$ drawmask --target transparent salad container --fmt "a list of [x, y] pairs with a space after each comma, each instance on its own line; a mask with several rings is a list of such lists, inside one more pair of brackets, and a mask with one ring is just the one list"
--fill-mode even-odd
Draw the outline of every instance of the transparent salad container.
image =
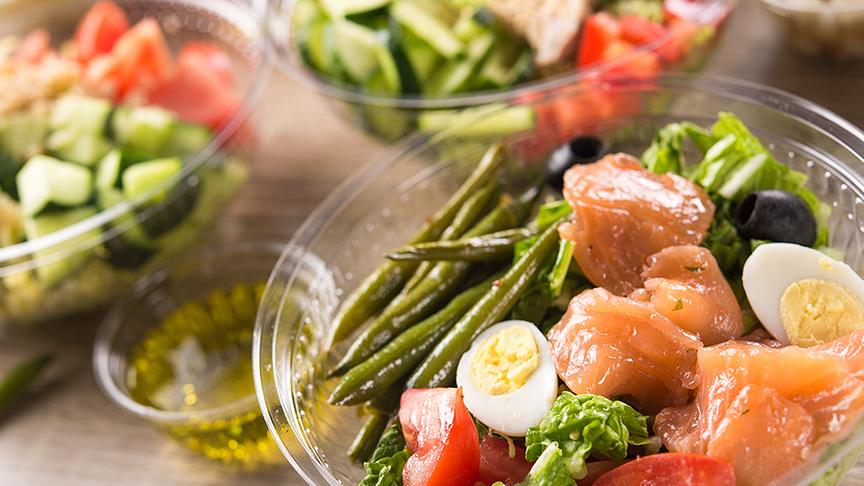
[[[255, 138], [249, 117], [271, 70], [270, 58], [257, 18], [248, 2], [228, 0], [117, 0], [117, 4], [125, 11], [131, 23], [146, 17], [153, 17], [160, 23], [170, 47], [174, 50], [191, 40], [217, 43], [231, 58], [237, 93], [243, 101], [234, 116], [217, 130], [208, 146], [187, 160], [181, 173], [133, 201], [120, 203], [78, 223], [42, 237], [0, 249], [0, 321], [24, 324], [55, 318], [101, 306], [168, 257], [193, 245], [205, 230], [218, 218], [226, 204], [245, 181]], [[26, 34], [36, 28], [45, 28], [56, 42], [70, 38], [76, 26], [93, 2], [62, 0], [13, 1], [0, 6], [0, 36]], [[153, 245], [145, 253], [124, 246], [126, 232], [139, 230], [143, 226], [153, 238]], [[113, 259], [106, 257], [109, 253], [120, 257]]]
[[[306, 62], [298, 41], [299, 32], [296, 2], [292, 0], [259, 0], [268, 4], [267, 28], [276, 52], [276, 65], [283, 71], [322, 95], [338, 113], [351, 124], [382, 141], [392, 142], [403, 138], [414, 130], [429, 132], [440, 128], [442, 116], [426, 116], [431, 111], [439, 112], [447, 122], [451, 121], [455, 112], [489, 105], [498, 106], [514, 99], [535, 97], [537, 92], [578, 82], [592, 82], [620, 71], [637, 71], [647, 52], [658, 53], [681, 47], [682, 35], [671, 31], [661, 38], [640, 46], [613, 61], [596, 63], [582, 69], [570, 68], [551, 76], [517, 84], [507, 89], [492, 91], [475, 91], [440, 97], [413, 95], [395, 96], [365, 91], [359, 87], [325, 77], [310, 67]], [[688, 36], [682, 54], [669, 61], [661, 61], [662, 68], [683, 71], [698, 71], [706, 62], [720, 38], [725, 20], [734, 8], [736, 0], [707, 0], [702, 10], [693, 20], [696, 29], [692, 38]], [[509, 122], [518, 124], [531, 123], [523, 118], [515, 118]], [[681, 4], [692, 0], [680, 0]]]
[[775, 16], [782, 26], [787, 40], [795, 49], [806, 54], [837, 60], [864, 58], [864, 1], [860, 0], [761, 0], [764, 6]]
[[[307, 220], [292, 240], [293, 251], [306, 252], [303, 259], [283, 257], [273, 272], [259, 311], [254, 347], [254, 370], [259, 401], [272, 433], [286, 457], [308, 483], [321, 485], [356, 484], [363, 475], [363, 469], [346, 458], [346, 448], [362, 422], [355, 408], [330, 406], [325, 399], [336, 384], [325, 379], [322, 370], [329, 369], [347, 345], [340, 344], [330, 353], [325, 339], [340, 301], [381, 262], [383, 253], [402, 244], [457, 188], [491, 142], [502, 138], [465, 138], [465, 126], [453, 126], [429, 137], [419, 136], [393, 150], [392, 157], [368, 167], [344, 183]], [[810, 176], [809, 185], [821, 199], [834, 207], [830, 219], [831, 245], [843, 251], [847, 262], [864, 274], [864, 132], [822, 107], [768, 87], [730, 80], [673, 75], [651, 82], [632, 80], [591, 87], [577, 86], [552, 91], [526, 105], [536, 110], [565, 106], [577, 106], [593, 96], [611, 100], [622, 110], [604, 117], [574, 111], [567, 126], [514, 133], [502, 139], [518, 154], [510, 169], [540, 168], [549, 147], [575, 134], [590, 133], [603, 137], [615, 151], [642, 154], [658, 128], [681, 119], [709, 126], [721, 110], [736, 113], [770, 148], [778, 160]], [[820, 476], [844, 459], [854, 463], [854, 449], [864, 438], [861, 434], [816, 455], [819, 461], [794, 472], [780, 484], [795, 484], [807, 475]], [[298, 276], [313, 270], [320, 275], [314, 286], [298, 284]], [[483, 123], [481, 117], [466, 124]]]

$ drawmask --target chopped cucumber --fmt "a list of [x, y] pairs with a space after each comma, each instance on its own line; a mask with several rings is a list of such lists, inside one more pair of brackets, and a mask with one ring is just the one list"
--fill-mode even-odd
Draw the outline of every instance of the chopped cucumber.
[[486, 26], [482, 25], [475, 20], [473, 9], [465, 8], [461, 10], [459, 18], [452, 28], [453, 32], [458, 39], [463, 42], [468, 42], [472, 39], [483, 34], [487, 30]]
[[201, 193], [202, 182], [198, 177], [193, 175], [180, 181], [164, 199], [153, 205], [144, 208], [139, 216], [141, 220], [141, 225], [147, 235], [154, 237], [161, 236], [179, 225], [192, 211], [198, 203]]
[[[399, 109], [385, 106], [377, 106], [369, 104], [363, 106], [363, 112], [364, 120], [371, 132], [381, 136], [385, 140], [390, 141], [394, 141], [399, 139], [411, 131], [411, 121], [409, 113]], [[369, 87], [370, 91], [381, 90], [387, 85], [381, 73], [377, 73], [369, 83]]]
[[431, 95], [440, 96], [448, 95], [456, 92], [463, 88], [478, 68], [492, 48], [495, 38], [491, 32], [487, 32], [472, 40], [467, 49], [467, 55], [464, 60], [450, 63], [439, 69], [432, 75], [426, 88], [426, 93]]
[[398, 72], [402, 94], [420, 94], [420, 84], [411, 61], [408, 56], [404, 46], [404, 30], [395, 20], [390, 19], [387, 32], [381, 35], [386, 35], [388, 40], [387, 45]]
[[36, 155], [29, 160], [19, 172], [16, 178], [22, 210], [24, 216], [35, 216], [51, 203], [62, 206], [75, 206], [83, 204], [91, 199], [93, 186], [93, 177], [89, 170], [76, 164], [65, 162], [43, 155]]
[[45, 145], [47, 150], [53, 155], [63, 160], [89, 166], [94, 165], [112, 149], [111, 143], [100, 133], [90, 132], [75, 126], [70, 126], [54, 132], [47, 139]]
[[43, 145], [48, 132], [48, 121], [44, 117], [25, 112], [21, 113], [12, 113], [4, 115], [0, 124], [0, 150], [17, 161], [22, 162], [39, 153], [43, 150]]
[[114, 149], [104, 156], [99, 163], [97, 168], [95, 185], [97, 189], [106, 189], [118, 186], [122, 162], [122, 154], [120, 150]]
[[80, 133], [103, 135], [107, 127], [107, 123], [112, 110], [112, 104], [107, 100], [93, 97], [71, 94], [60, 98], [53, 107], [50, 119], [50, 128], [54, 130], [60, 130], [73, 127]]
[[[133, 165], [125, 170], [122, 175], [123, 192], [126, 199], [133, 201], [162, 185], [182, 171], [183, 165], [181, 159], [177, 158], [167, 158], [141, 162]], [[154, 196], [155, 201], [164, 198], [164, 194]]]
[[532, 66], [532, 53], [523, 46], [515, 43], [511, 45], [496, 45], [483, 65], [476, 77], [475, 89], [495, 89], [509, 87], [528, 74]]
[[[123, 233], [118, 237], [142, 249], [151, 249], [155, 247], [155, 243], [146, 233], [137, 221], [136, 217], [131, 211], [122, 215], [114, 220], [114, 225], [123, 229]], [[100, 188], [97, 192], [97, 203], [100, 209], [105, 210], [116, 206], [124, 201], [123, 191], [114, 187]]]
[[390, 11], [392, 16], [403, 26], [422, 39], [440, 54], [448, 59], [454, 59], [463, 52], [464, 45], [453, 33], [446, 20], [441, 18], [438, 11], [428, 3], [415, 0], [399, 0], [391, 6]]
[[387, 47], [386, 39], [381, 38], [387, 34], [380, 35], [373, 30], [347, 20], [335, 22], [335, 39], [339, 60], [353, 80], [365, 86], [378, 69], [382, 73], [387, 93], [397, 93], [401, 91], [401, 86], [398, 69], [391, 53]]
[[119, 144], [131, 146], [153, 154], [159, 154], [169, 138], [177, 123], [177, 118], [172, 112], [158, 107], [148, 106], [146, 107], [121, 107], [116, 109], [112, 121], [112, 127], [115, 138]]
[[442, 62], [443, 58], [439, 53], [410, 31], [401, 28], [400, 33], [402, 48], [412, 67], [420, 87], [424, 86], [424, 80], [428, 80], [438, 65]]
[[531, 107], [525, 106], [506, 107], [500, 104], [492, 104], [476, 108], [470, 108], [462, 111], [446, 110], [423, 111], [418, 118], [418, 129], [422, 132], [429, 133], [443, 129], [455, 123], [460, 125], [456, 135], [468, 138], [477, 137], [503, 136], [533, 129], [535, 125], [534, 111]]
[[[79, 269], [93, 252], [94, 246], [89, 244], [98, 240], [101, 233], [97, 228], [76, 237], [62, 242], [47, 249], [35, 252], [34, 257], [37, 263], [36, 274], [44, 285], [48, 287], [58, 284], [66, 277]], [[35, 240], [39, 238], [56, 232], [80, 222], [96, 214], [96, 208], [89, 206], [40, 215], [33, 218], [25, 218], [24, 222], [25, 234], [29, 240]]]
[[761, 153], [752, 157], [734, 171], [728, 179], [718, 191], [720, 195], [727, 199], [734, 199], [749, 180], [769, 161], [767, 153]]
[[174, 128], [171, 132], [161, 151], [162, 156], [174, 156], [184, 158], [188, 158], [194, 156], [206, 147], [214, 137], [209, 128], [205, 126], [190, 123], [180, 122]]
[[339, 78], [336, 74], [339, 70], [339, 65], [336, 58], [335, 37], [333, 24], [327, 19], [323, 18], [318, 18], [309, 27], [307, 41], [305, 45], [305, 51], [311, 65], [320, 72]]

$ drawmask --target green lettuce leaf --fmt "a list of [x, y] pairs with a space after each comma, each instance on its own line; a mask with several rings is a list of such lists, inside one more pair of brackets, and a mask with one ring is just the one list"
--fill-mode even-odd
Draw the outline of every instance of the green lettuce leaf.
[[706, 130], [690, 122], [683, 122], [670, 124], [660, 129], [654, 137], [650, 146], [642, 155], [643, 165], [649, 170], [655, 173], [661, 174], [670, 172], [678, 174], [683, 174], [688, 164], [685, 158], [685, 145], [688, 138], [695, 147], [704, 154], [709, 148], [717, 142], [717, 138]]
[[382, 436], [370, 460], [364, 463], [366, 475], [358, 486], [402, 486], [402, 472], [409, 455], [399, 424], [397, 423], [390, 427]]
[[575, 395], [566, 391], [561, 393], [538, 426], [530, 428], [526, 436], [526, 460], [537, 461], [548, 447], [555, 442], [560, 449], [563, 461], [572, 477], [580, 480], [587, 473], [585, 461], [590, 455], [600, 455], [619, 462], [627, 457], [629, 447], [649, 444], [648, 417], [640, 414], [633, 408], [621, 401], [613, 401], [601, 396], [588, 394]]
[[575, 486], [576, 482], [571, 475], [564, 461], [563, 453], [556, 442], [551, 442], [543, 450], [532, 467], [524, 481], [516, 486]]

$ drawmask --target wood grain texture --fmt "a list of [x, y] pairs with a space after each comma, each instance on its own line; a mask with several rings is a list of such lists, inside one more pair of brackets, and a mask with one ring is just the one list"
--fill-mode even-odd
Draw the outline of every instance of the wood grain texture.
[[[108, 402], [97, 389], [90, 364], [92, 339], [100, 318], [99, 314], [60, 322], [34, 331], [0, 330], [0, 371], [28, 356], [48, 350], [58, 351], [58, 358], [51, 370], [50, 387], [0, 424], [0, 484], [5, 486], [152, 485], [293, 485], [302, 483], [288, 466], [252, 474], [229, 470], [187, 452], [138, 418], [125, 413]], [[220, 233], [288, 239], [310, 211], [345, 177], [384, 152], [383, 148], [367, 139], [332, 114], [324, 100], [277, 74], [261, 103], [260, 120], [266, 147], [255, 164], [252, 178], [220, 227]], [[864, 125], [864, 65], [828, 65], [789, 52], [780, 42], [779, 32], [767, 14], [752, 0], [742, 0], [730, 23], [723, 42], [705, 71], [769, 84], [787, 90], [824, 105], [859, 125]], [[864, 465], [859, 464], [843, 484], [864, 484]]]

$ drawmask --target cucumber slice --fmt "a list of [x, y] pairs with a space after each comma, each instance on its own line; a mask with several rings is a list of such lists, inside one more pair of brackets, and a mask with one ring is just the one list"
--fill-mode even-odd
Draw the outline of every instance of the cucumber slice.
[[425, 80], [428, 80], [436, 68], [444, 59], [439, 53], [410, 31], [400, 27], [402, 48], [412, 67], [419, 85], [422, 89]]
[[158, 107], [148, 106], [146, 107], [121, 107], [116, 110], [112, 119], [112, 127], [115, 138], [119, 144], [131, 146], [154, 154], [159, 153], [169, 138], [177, 123], [177, 119], [172, 112]]
[[486, 26], [482, 25], [475, 20], [475, 10], [470, 8], [465, 8], [461, 10], [459, 17], [452, 30], [455, 36], [462, 42], [468, 42], [472, 39], [482, 35], [487, 30]]
[[382, 31], [382, 34], [350, 21], [342, 20], [335, 23], [335, 36], [338, 58], [352, 79], [368, 88], [368, 82], [378, 69], [386, 82], [382, 85], [387, 93], [400, 93], [401, 85], [397, 66], [387, 46], [386, 31]]
[[213, 138], [211, 131], [206, 126], [189, 123], [180, 122], [175, 126], [161, 150], [161, 155], [168, 157], [175, 156], [186, 159], [192, 157], [205, 148]]
[[[90, 240], [98, 238], [101, 232], [97, 228], [48, 249], [35, 252], [34, 257], [37, 262], [36, 273], [43, 285], [47, 287], [54, 286], [81, 267], [93, 253], [94, 249], [84, 247]], [[94, 207], [87, 206], [59, 212], [54, 212], [38, 216], [34, 218], [25, 218], [24, 222], [25, 234], [29, 240], [34, 240], [61, 230], [95, 215], [97, 211]]]
[[[125, 198], [132, 201], [155, 189], [180, 173], [183, 167], [181, 159], [177, 158], [167, 158], [138, 163], [129, 167], [123, 172], [122, 177], [123, 193]], [[159, 200], [163, 198], [165, 194], [153, 196], [155, 200]]]
[[47, 139], [45, 145], [49, 152], [60, 159], [84, 165], [91, 166], [95, 164], [110, 151], [112, 147], [109, 141], [100, 133], [90, 132], [76, 126], [70, 126], [54, 132]]
[[77, 206], [85, 203], [91, 198], [93, 186], [93, 177], [89, 170], [76, 164], [64, 162], [44, 155], [36, 155], [27, 162], [17, 175], [16, 179], [22, 211], [25, 216], [33, 216], [42, 211], [49, 203], [64, 206]]
[[[492, 104], [475, 108], [466, 109], [462, 111], [446, 110], [424, 111], [418, 117], [418, 130], [425, 133], [435, 132], [456, 123], [460, 124], [460, 128], [453, 134], [468, 138], [478, 138], [504, 136], [534, 129], [535, 123], [534, 110], [527, 106], [505, 107], [501, 104]], [[489, 113], [486, 117], [483, 113]], [[476, 120], [471, 123], [472, 118]]]
[[164, 234], [178, 226], [192, 211], [198, 203], [201, 193], [201, 182], [199, 178], [193, 175], [184, 179], [161, 201], [142, 210], [141, 215], [141, 225], [147, 235], [155, 238]]
[[341, 74], [336, 58], [335, 37], [333, 23], [328, 20], [320, 17], [309, 26], [307, 43], [305, 45], [305, 50], [311, 65], [317, 70], [322, 73], [327, 74], [335, 78], [339, 78]]
[[445, 19], [440, 18], [440, 10], [425, 2], [419, 2], [415, 0], [399, 0], [390, 7], [390, 13], [401, 25], [410, 30], [443, 56], [448, 59], [454, 59], [463, 52], [464, 45], [451, 31], [450, 26]]
[[417, 77], [412, 64], [404, 48], [404, 30], [394, 19], [390, 19], [387, 32], [380, 35], [386, 35], [388, 40], [387, 45], [398, 72], [401, 90], [402, 93], [409, 94], [420, 94], [420, 83]]
[[467, 49], [467, 57], [463, 60], [449, 63], [435, 71], [426, 86], [426, 93], [435, 96], [443, 96], [455, 93], [465, 87], [471, 76], [479, 67], [493, 46], [495, 38], [491, 32], [487, 32], [472, 40]]
[[72, 94], [60, 98], [53, 107], [50, 119], [50, 129], [59, 130], [73, 127], [80, 133], [85, 133], [103, 135], [106, 129], [108, 120], [112, 110], [112, 106], [110, 102], [104, 99]]
[[97, 168], [95, 183], [97, 190], [114, 188], [118, 185], [122, 162], [122, 155], [120, 150], [114, 149], [104, 156], [100, 162]]
[[750, 180], [769, 160], [767, 153], [761, 153], [752, 157], [737, 169], [731, 175], [718, 191], [718, 194], [727, 199], [735, 199], [741, 190]]
[[[120, 216], [114, 221], [114, 225], [123, 229], [123, 233], [113, 239], [119, 238], [142, 249], [151, 249], [155, 248], [156, 244], [147, 234], [137, 221], [136, 217], [131, 211]], [[100, 210], [105, 210], [116, 206], [125, 200], [121, 190], [114, 187], [109, 187], [105, 188], [100, 188], [97, 192], [97, 204]]]
[[324, 9], [331, 17], [335, 18], [367, 12], [383, 8], [390, 4], [390, 0], [319, 0]]
[[25, 112], [21, 113], [12, 113], [4, 115], [0, 124], [0, 150], [15, 160], [22, 162], [35, 155], [42, 152], [45, 139], [48, 133], [48, 120], [44, 117]]
[[[383, 106], [367, 105], [363, 105], [363, 110], [364, 120], [367, 127], [371, 132], [378, 135], [383, 139], [387, 141], [394, 141], [400, 139], [411, 131], [411, 122], [410, 115], [406, 111], [395, 108]], [[383, 89], [386, 84], [382, 74], [378, 72], [369, 83], [370, 91]]]
[[490, 54], [478, 73], [475, 89], [490, 89], [510, 87], [529, 74], [532, 66], [532, 53], [526, 46], [525, 45], [497, 46]]

